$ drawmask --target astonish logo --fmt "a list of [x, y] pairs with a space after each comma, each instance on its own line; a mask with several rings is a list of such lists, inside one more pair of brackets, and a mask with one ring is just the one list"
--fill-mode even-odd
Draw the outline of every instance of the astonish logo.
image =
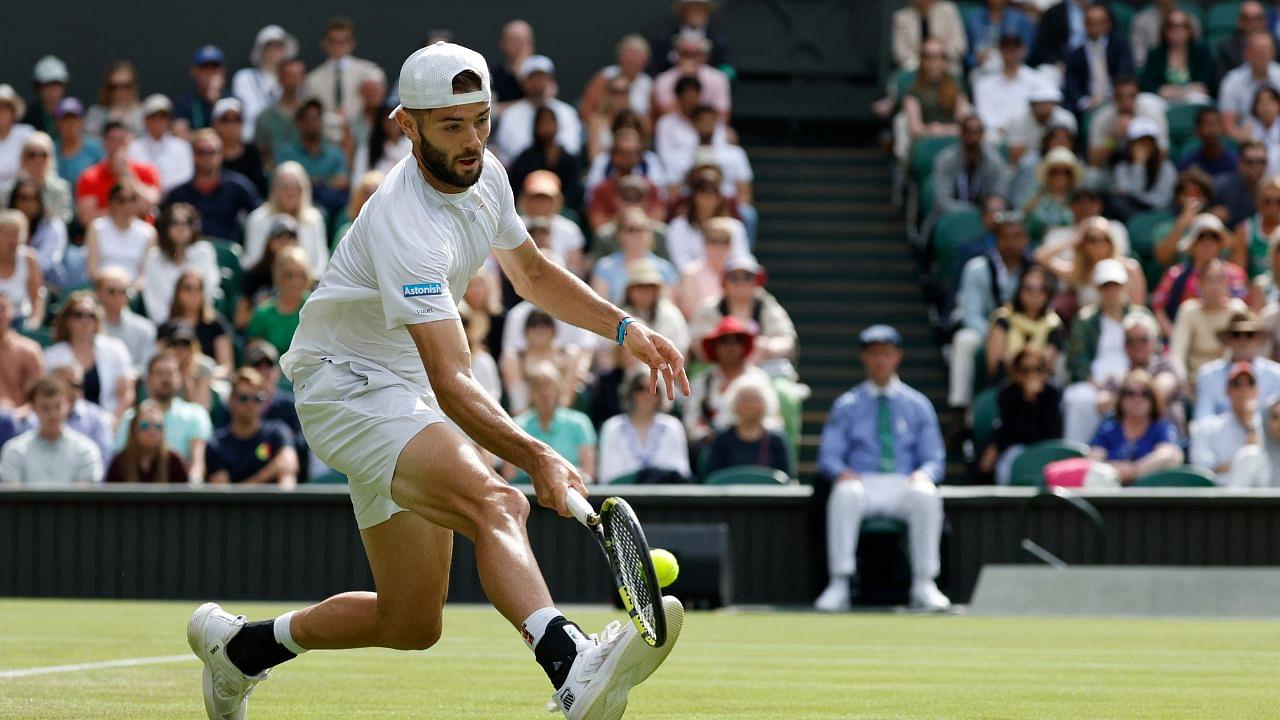
[[443, 284], [438, 282], [428, 283], [407, 284], [403, 286], [403, 297], [408, 298], [427, 296], [439, 296], [443, 294]]

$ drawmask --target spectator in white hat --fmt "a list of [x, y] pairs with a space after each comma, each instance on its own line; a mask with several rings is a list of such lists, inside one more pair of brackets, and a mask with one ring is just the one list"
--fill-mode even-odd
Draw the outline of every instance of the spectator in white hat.
[[1009, 146], [1009, 157], [1011, 165], [1017, 165], [1023, 154], [1039, 148], [1044, 135], [1052, 128], [1060, 127], [1068, 129], [1073, 137], [1078, 133], [1077, 121], [1072, 113], [1061, 106], [1062, 92], [1054, 85], [1047, 82], [1040, 82], [1032, 89], [1028, 97], [1028, 107], [1012, 120], [1006, 131], [1006, 140]]
[[257, 117], [280, 98], [280, 84], [277, 74], [282, 62], [297, 55], [298, 45], [296, 38], [277, 25], [264, 26], [257, 34], [253, 47], [250, 52], [250, 67], [240, 69], [232, 76], [231, 87], [232, 94], [241, 101], [243, 118], [242, 129], [242, 139], [246, 142], [253, 142]]
[[213, 107], [212, 127], [222, 141], [223, 153], [223, 168], [241, 174], [252, 183], [260, 195], [265, 195], [267, 191], [267, 182], [261, 155], [256, 146], [243, 140], [243, 128], [246, 124], [242, 101], [233, 97], [221, 98]]
[[66, 64], [56, 56], [46, 55], [38, 60], [33, 71], [33, 81], [35, 96], [27, 111], [22, 118], [21, 122], [48, 133], [56, 139], [58, 137], [54, 113], [58, 106], [67, 94], [67, 87], [70, 77]]
[[543, 55], [532, 55], [524, 60], [520, 68], [522, 85], [525, 97], [509, 105], [502, 113], [496, 131], [490, 139], [491, 147], [505, 163], [513, 161], [533, 143], [534, 119], [537, 107], [548, 106], [555, 112], [559, 127], [557, 139], [564, 148], [574, 154], [579, 153], [583, 145], [582, 125], [575, 107], [555, 97], [555, 66], [551, 59]]
[[728, 120], [731, 108], [731, 96], [728, 76], [722, 71], [708, 64], [713, 42], [699, 32], [683, 31], [675, 41], [677, 60], [674, 66], [658, 75], [654, 81], [654, 101], [657, 113], [668, 113], [676, 109], [675, 85], [681, 77], [696, 76], [701, 84], [700, 102], [714, 107], [724, 121]]
[[1129, 143], [1123, 160], [1117, 163], [1112, 172], [1112, 194], [1113, 212], [1118, 219], [1126, 220], [1135, 213], [1169, 206], [1173, 199], [1174, 187], [1177, 181], [1176, 167], [1165, 156], [1165, 151], [1159, 146], [1160, 127], [1153, 121], [1144, 117], [1135, 117], [1129, 122], [1126, 134]]
[[721, 299], [708, 299], [690, 321], [690, 335], [695, 348], [701, 348], [703, 342], [724, 317], [732, 316], [754, 328], [756, 337], [749, 359], [773, 377], [795, 377], [791, 361], [796, 356], [798, 336], [794, 324], [786, 310], [764, 286], [766, 277], [764, 269], [751, 255], [731, 257], [726, 261], [722, 280], [724, 293]]
[[173, 108], [172, 102], [164, 94], [152, 94], [143, 101], [143, 109], [145, 132], [130, 143], [129, 150], [130, 159], [152, 165], [158, 170], [161, 188], [165, 193], [191, 179], [194, 174], [194, 160], [191, 143], [175, 136], [170, 130]]
[[26, 112], [26, 103], [10, 84], [0, 84], [0, 183], [11, 183], [18, 174], [22, 148], [28, 136], [35, 132], [34, 127], [17, 122]]

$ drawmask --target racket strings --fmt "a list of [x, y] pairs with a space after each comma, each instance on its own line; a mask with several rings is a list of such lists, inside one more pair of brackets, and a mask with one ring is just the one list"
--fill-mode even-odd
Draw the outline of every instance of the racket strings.
[[624, 522], [615, 522], [611, 528], [613, 541], [622, 579], [632, 597], [635, 609], [639, 614], [645, 626], [650, 632], [654, 632], [656, 627], [654, 599], [650, 593], [641, 546], [636, 541], [630, 527]]

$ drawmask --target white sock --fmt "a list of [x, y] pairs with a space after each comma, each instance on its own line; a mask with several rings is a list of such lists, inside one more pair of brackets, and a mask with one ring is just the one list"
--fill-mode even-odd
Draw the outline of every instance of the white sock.
[[553, 607], [546, 607], [535, 611], [522, 623], [521, 633], [527, 645], [531, 650], [536, 648], [543, 636], [549, 623], [556, 618], [562, 616], [561, 612]]
[[307, 651], [293, 640], [290, 627], [292, 618], [296, 611], [291, 611], [281, 615], [274, 620], [273, 627], [273, 633], [276, 641], [295, 654], [299, 655]]

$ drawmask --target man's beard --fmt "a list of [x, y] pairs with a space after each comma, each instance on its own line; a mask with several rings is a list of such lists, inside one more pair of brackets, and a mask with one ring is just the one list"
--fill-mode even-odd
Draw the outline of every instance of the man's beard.
[[[422, 165], [432, 175], [444, 183], [457, 187], [466, 188], [471, 186], [479, 180], [483, 169], [483, 146], [475, 153], [464, 154], [452, 159], [442, 150], [430, 144], [426, 139], [420, 128], [421, 141], [414, 151], [415, 156]], [[460, 174], [452, 169], [454, 162], [475, 157], [479, 160], [474, 169], [467, 175]]]

